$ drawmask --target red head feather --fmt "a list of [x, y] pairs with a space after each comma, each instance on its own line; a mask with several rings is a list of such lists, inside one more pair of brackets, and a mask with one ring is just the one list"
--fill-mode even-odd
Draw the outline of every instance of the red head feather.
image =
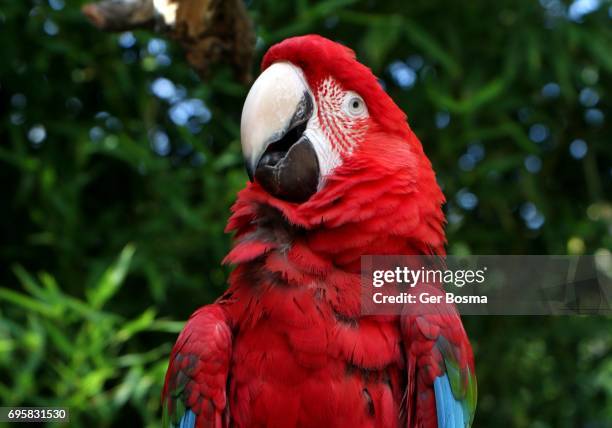
[[262, 71], [275, 62], [287, 61], [301, 68], [308, 80], [310, 86], [314, 88], [327, 76], [333, 76], [347, 90], [351, 90], [360, 94], [366, 102], [371, 116], [383, 129], [402, 138], [409, 139], [411, 135], [405, 114], [393, 101], [382, 88], [377, 79], [369, 68], [357, 61], [354, 52], [345, 46], [317, 35], [308, 35], [289, 38], [271, 47], [263, 58], [261, 66]]

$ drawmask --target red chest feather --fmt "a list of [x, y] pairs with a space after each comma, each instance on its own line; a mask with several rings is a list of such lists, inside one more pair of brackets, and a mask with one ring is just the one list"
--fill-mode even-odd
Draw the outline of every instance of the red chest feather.
[[403, 359], [400, 342], [399, 324], [394, 320], [379, 320], [372, 318], [349, 319], [337, 313], [326, 299], [326, 292], [316, 286], [300, 288], [285, 286], [269, 286], [264, 293], [239, 297], [251, 299], [247, 305], [249, 313], [261, 313], [261, 317], [243, 322], [235, 337], [229, 388], [230, 410], [237, 426], [294, 426], [298, 427], [327, 426], [396, 427], [403, 385], [399, 375], [403, 367]]

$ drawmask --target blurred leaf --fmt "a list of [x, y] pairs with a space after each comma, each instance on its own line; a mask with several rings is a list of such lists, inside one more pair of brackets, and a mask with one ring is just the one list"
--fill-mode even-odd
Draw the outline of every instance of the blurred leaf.
[[136, 248], [132, 244], [128, 244], [123, 249], [117, 261], [105, 271], [99, 281], [98, 285], [89, 291], [88, 295], [88, 299], [93, 308], [99, 309], [117, 292], [129, 270], [130, 264]]

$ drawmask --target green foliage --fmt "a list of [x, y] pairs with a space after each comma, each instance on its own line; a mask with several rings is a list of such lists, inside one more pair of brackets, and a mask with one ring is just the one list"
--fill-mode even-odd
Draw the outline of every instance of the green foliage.
[[178, 333], [183, 323], [157, 319], [155, 308], [150, 307], [131, 320], [106, 308], [121, 285], [130, 267], [135, 248], [129, 243], [122, 251], [117, 261], [110, 265], [87, 291], [85, 300], [65, 294], [51, 275], [42, 272], [36, 279], [19, 266], [15, 266], [14, 273], [25, 292], [16, 292], [7, 288], [0, 288], [0, 299], [16, 313], [20, 312], [19, 322], [11, 317], [1, 318], [0, 327], [3, 334], [1, 345], [0, 364], [13, 372], [12, 383], [0, 388], [3, 404], [9, 406], [28, 404], [43, 406], [60, 405], [72, 409], [71, 423], [77, 426], [90, 426], [99, 422], [113, 420], [128, 401], [146, 426], [158, 426], [157, 413], [160, 399], [150, 392], [165, 375], [166, 359], [172, 344], [166, 341], [150, 349], [142, 340], [143, 333]]
[[[0, 180], [5, 187], [0, 214], [0, 400], [3, 405], [50, 405], [70, 407], [73, 426], [158, 426], [160, 393], [168, 354], [182, 323], [196, 307], [210, 302], [224, 290], [228, 269], [219, 265], [230, 244], [223, 231], [230, 205], [246, 180], [239, 148], [239, 119], [246, 88], [236, 83], [227, 68], [216, 69], [211, 81], [201, 83], [175, 47], [146, 33], [111, 35], [98, 32], [81, 17], [78, 1], [34, 0], [0, 3]], [[258, 33], [257, 53], [260, 57], [270, 45], [288, 36], [315, 32], [346, 43], [376, 72], [393, 98], [405, 110], [434, 165], [447, 198], [449, 251], [458, 254], [551, 254], [604, 252], [612, 249], [612, 146], [611, 106], [612, 81], [612, 5], [607, 1], [514, 0], [428, 1], [325, 0], [320, 2], [255, 0], [248, 5]], [[465, 317], [476, 353], [479, 397], [475, 426], [552, 427], [604, 427], [612, 420], [612, 321], [607, 318]], [[595, 11], [581, 14], [580, 4], [597, 4]]]

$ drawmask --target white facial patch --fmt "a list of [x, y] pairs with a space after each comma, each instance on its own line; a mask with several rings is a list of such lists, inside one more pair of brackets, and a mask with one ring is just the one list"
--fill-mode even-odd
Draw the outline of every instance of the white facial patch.
[[166, 25], [170, 26], [174, 25], [176, 18], [176, 14], [178, 7], [178, 3], [175, 2], [175, 0], [153, 0], [153, 4], [156, 11], [159, 15], [161, 15]]
[[[308, 124], [305, 134], [313, 144], [320, 163], [319, 167], [323, 178], [342, 163], [343, 156], [349, 156], [360, 142], [364, 139], [367, 129], [368, 111], [361, 97], [353, 91], [345, 91], [338, 82], [328, 76], [316, 89], [316, 95], [315, 110]], [[360, 105], [352, 104], [356, 99]]]
[[309, 140], [314, 147], [319, 163], [320, 174], [322, 179], [319, 184], [319, 188], [321, 188], [325, 178], [331, 171], [342, 163], [342, 160], [338, 152], [332, 150], [329, 141], [326, 137], [317, 119], [315, 107], [315, 113], [309, 121], [304, 134]]

